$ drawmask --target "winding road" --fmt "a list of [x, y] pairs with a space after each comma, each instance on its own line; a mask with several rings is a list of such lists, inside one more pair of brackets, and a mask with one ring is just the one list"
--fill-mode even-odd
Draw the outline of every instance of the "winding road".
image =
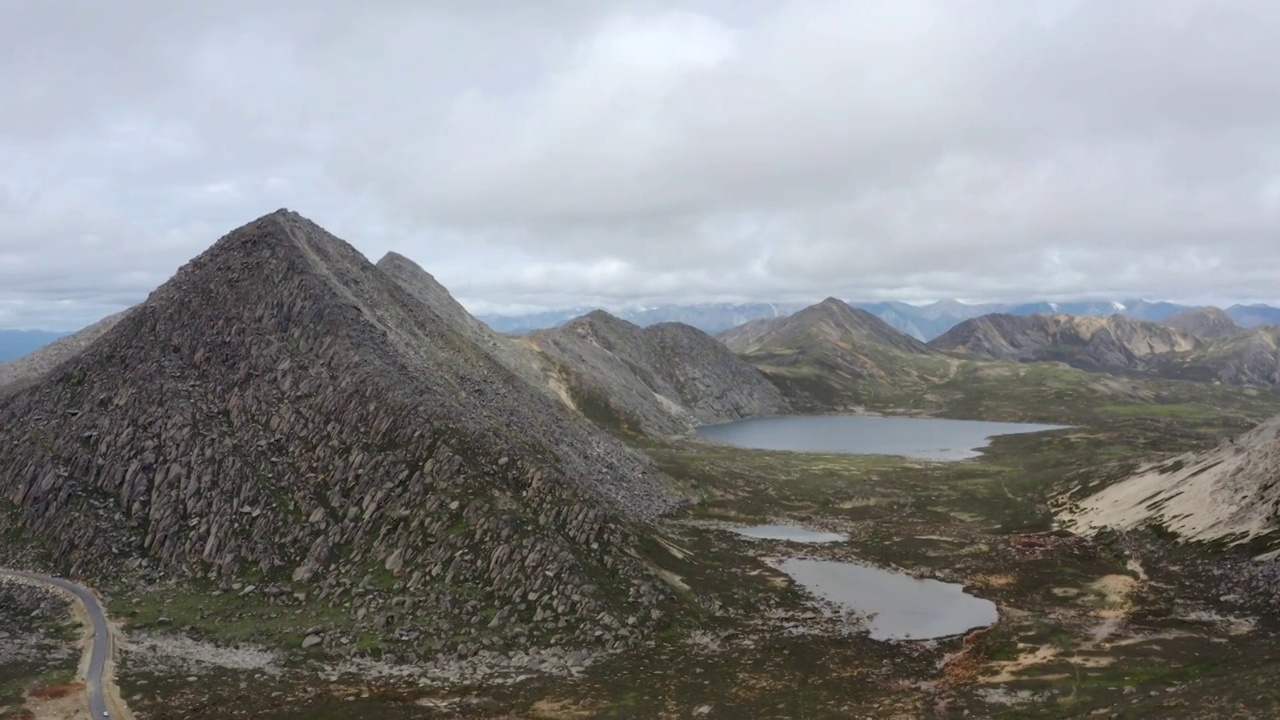
[[84, 678], [91, 718], [101, 718], [107, 715], [108, 703], [103, 684], [106, 665], [112, 651], [112, 636], [105, 612], [97, 598], [91, 590], [65, 579], [21, 571], [0, 569], [0, 576], [7, 576], [55, 587], [73, 595], [83, 607], [92, 624], [92, 643], [89, 653], [89, 660]]

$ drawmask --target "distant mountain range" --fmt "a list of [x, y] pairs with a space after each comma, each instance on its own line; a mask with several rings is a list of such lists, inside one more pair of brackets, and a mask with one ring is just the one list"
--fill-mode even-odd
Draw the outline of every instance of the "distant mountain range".
[[[771, 317], [785, 317], [805, 308], [809, 303], [796, 302], [782, 303], [755, 302], [738, 304], [728, 303], [711, 303], [682, 305], [670, 304], [647, 308], [636, 308], [608, 312], [615, 317], [643, 327], [666, 322], [681, 322], [714, 334], [756, 319]], [[567, 309], [514, 315], [484, 314], [476, 316], [499, 333], [524, 334], [536, 330], [557, 327], [600, 308], [592, 306], [579, 306]]]
[[[924, 305], [914, 305], [902, 302], [851, 302], [851, 306], [868, 311], [898, 330], [923, 341], [933, 340], [964, 320], [995, 313], [1020, 316], [1039, 314], [1062, 314], [1092, 317], [1106, 317], [1117, 314], [1136, 319], [1158, 322], [1197, 307], [1167, 302], [1130, 299], [1067, 302], [985, 303], [964, 303], [954, 300], [943, 300]], [[743, 304], [715, 303], [679, 305], [673, 304], [612, 312], [616, 317], [644, 326], [665, 322], [683, 322], [709, 333], [719, 333], [752, 320], [790, 315], [806, 307], [806, 303], [791, 302], [779, 303], [756, 302]], [[518, 315], [483, 315], [479, 318], [499, 333], [523, 334], [533, 330], [559, 326], [590, 311], [590, 306], [570, 309]], [[1260, 304], [1237, 305], [1226, 308], [1225, 313], [1233, 322], [1243, 328], [1280, 324], [1280, 308]]]

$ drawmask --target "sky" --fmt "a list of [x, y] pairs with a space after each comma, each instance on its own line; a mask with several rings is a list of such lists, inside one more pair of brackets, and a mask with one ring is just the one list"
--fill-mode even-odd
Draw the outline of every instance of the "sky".
[[418, 261], [476, 313], [588, 305], [819, 298], [1009, 300], [1132, 297], [1218, 303], [1280, 300], [1280, 3], [1263, 0], [785, 0], [621, 1], [571, 0], [303, 1], [4, 0], [0, 5], [0, 327], [70, 330], [137, 302], [227, 231], [283, 206], [307, 215], [375, 260], [391, 249]]

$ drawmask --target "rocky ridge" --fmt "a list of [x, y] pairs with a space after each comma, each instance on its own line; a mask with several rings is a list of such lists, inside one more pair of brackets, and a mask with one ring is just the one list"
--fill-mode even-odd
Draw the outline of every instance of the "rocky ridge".
[[755, 370], [741, 362], [707, 334], [681, 323], [662, 323], [643, 329], [598, 310], [557, 329], [541, 331], [519, 338], [500, 335], [469, 314], [434, 277], [406, 257], [390, 252], [377, 266], [423, 303], [434, 308], [467, 338], [532, 387], [569, 408], [612, 429], [624, 422], [630, 430], [657, 435], [681, 434], [698, 425], [784, 411], [785, 405], [776, 389]]
[[643, 458], [529, 387], [452, 323], [376, 268], [351, 247], [295, 213], [280, 210], [233, 231], [188, 264], [88, 348], [0, 403], [0, 498], [17, 506], [25, 531], [42, 536], [65, 570], [95, 578], [141, 568], [150, 578], [205, 577], [222, 584], [246, 576], [278, 602], [322, 602], [348, 609], [358, 629], [396, 635], [420, 652], [528, 643], [620, 645], [636, 641], [671, 595], [640, 559], [637, 523], [675, 507], [662, 478]]
[[536, 352], [519, 340], [498, 334], [467, 311], [431, 274], [407, 257], [391, 251], [378, 261], [377, 267], [423, 304], [436, 312], [453, 328], [531, 386], [550, 394], [545, 364]]
[[1166, 353], [1189, 351], [1199, 346], [1199, 341], [1170, 327], [1119, 315], [1102, 318], [1066, 315], [1037, 315], [1023, 316], [992, 314], [964, 321], [929, 343], [930, 347], [938, 351], [982, 358], [1025, 362], [1042, 361], [1058, 361], [1086, 370], [1142, 370], [1149, 368], [1151, 358]]
[[125, 310], [108, 316], [73, 334], [53, 341], [29, 354], [6, 363], [0, 363], [0, 396], [15, 392], [22, 386], [30, 383], [51, 370], [62, 362], [82, 351], [113, 327], [129, 311]]
[[544, 356], [554, 369], [554, 383], [563, 390], [562, 398], [604, 426], [650, 434], [676, 434], [686, 432], [700, 425], [784, 412], [788, 406], [779, 391], [758, 371], [737, 358], [711, 336], [682, 323], [662, 323], [643, 328], [600, 311], [594, 311], [559, 328], [537, 331], [522, 339]]

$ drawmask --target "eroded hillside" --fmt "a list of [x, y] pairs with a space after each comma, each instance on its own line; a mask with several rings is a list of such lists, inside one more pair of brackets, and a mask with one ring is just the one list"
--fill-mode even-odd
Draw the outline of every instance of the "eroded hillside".
[[1129, 530], [1150, 525], [1158, 526], [1189, 540], [1246, 542], [1272, 533], [1280, 526], [1280, 417], [1274, 418], [1239, 436], [1222, 440], [1218, 447], [1207, 451], [1187, 453], [1141, 467], [1135, 474], [1086, 497], [1062, 506], [1063, 523], [1079, 532], [1092, 534], [1104, 529]]

